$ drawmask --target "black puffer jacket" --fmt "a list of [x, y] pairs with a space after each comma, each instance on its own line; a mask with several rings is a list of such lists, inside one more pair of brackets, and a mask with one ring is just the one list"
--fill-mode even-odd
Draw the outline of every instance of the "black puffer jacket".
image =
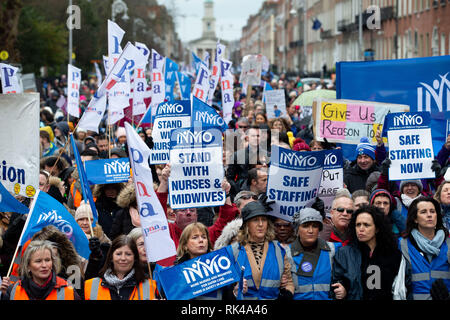
[[366, 183], [369, 176], [372, 172], [376, 171], [380, 171], [379, 167], [374, 163], [368, 170], [364, 170], [360, 168], [357, 164], [355, 159], [350, 165], [347, 169], [344, 169], [344, 182], [347, 186], [350, 193], [352, 193], [357, 190], [361, 189], [366, 190]]

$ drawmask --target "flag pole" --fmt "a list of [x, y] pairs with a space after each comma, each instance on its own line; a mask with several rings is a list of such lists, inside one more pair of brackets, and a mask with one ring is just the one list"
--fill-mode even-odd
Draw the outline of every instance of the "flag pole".
[[[150, 288], [151, 292], [154, 292], [153, 278], [152, 273], [150, 262], [147, 261], [148, 268], [149, 270], [149, 274]], [[150, 296], [151, 298], [151, 294], [150, 292]], [[156, 296], [155, 299], [156, 301]]]
[[27, 215], [27, 219], [26, 220], [20, 236], [14, 253], [12, 257], [13, 257], [9, 268], [7, 273], [6, 277], [9, 277], [12, 270], [19, 247], [21, 247], [20, 243], [21, 243], [23, 236], [27, 228], [30, 218], [35, 206], [36, 201], [40, 192], [40, 189], [38, 189], [36, 193], [32, 203], [30, 207], [29, 212]]

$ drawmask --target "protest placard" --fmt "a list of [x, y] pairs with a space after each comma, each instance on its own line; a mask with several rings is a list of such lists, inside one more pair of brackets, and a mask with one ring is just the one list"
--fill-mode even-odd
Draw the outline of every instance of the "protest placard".
[[165, 164], [169, 162], [170, 137], [172, 130], [179, 128], [186, 128], [191, 126], [191, 102], [188, 100], [179, 100], [181, 101], [162, 102], [158, 107], [156, 112], [152, 134], [154, 145], [151, 151], [150, 164]]
[[267, 117], [270, 119], [281, 117], [286, 115], [286, 108], [285, 93], [283, 89], [280, 89], [276, 90], [270, 90], [265, 92], [266, 105], [266, 109]]
[[221, 130], [214, 128], [203, 130], [195, 128], [175, 129], [172, 134], [172, 138], [170, 142], [170, 155], [171, 173], [169, 179], [169, 199], [172, 209], [178, 209], [198, 207], [220, 206], [225, 203], [226, 196], [221, 186], [222, 181], [224, 177], [224, 172], [222, 159], [223, 149], [222, 135]]
[[243, 58], [242, 66], [242, 70], [240, 75], [239, 82], [251, 86], [259, 86], [261, 82], [262, 60], [262, 55], [248, 55]]
[[187, 300], [210, 293], [230, 284], [238, 282], [240, 278], [240, 274], [232, 253], [231, 245], [227, 247], [205, 254], [174, 266], [163, 269], [157, 273], [155, 277], [157, 282], [161, 285], [168, 300]]
[[270, 214], [288, 221], [292, 221], [293, 215], [301, 209], [312, 204], [317, 196], [321, 182], [321, 178], [324, 160], [325, 151], [301, 152], [293, 151], [289, 149], [282, 148], [275, 145], [272, 146], [271, 161], [267, 189], [267, 195], [269, 199], [276, 202], [272, 205], [273, 210]]
[[33, 197], [39, 186], [39, 166], [40, 152], [39, 148], [40, 144], [39, 139], [39, 93], [24, 93], [22, 94], [6, 94], [0, 95], [0, 111], [3, 116], [0, 117], [0, 136], [3, 143], [0, 149], [0, 178], [1, 182], [6, 189], [16, 195], [20, 195], [28, 197]]
[[90, 185], [101, 184], [107, 184], [114, 183], [127, 182], [130, 176], [130, 167], [129, 158], [114, 158], [110, 159], [103, 159], [97, 160], [85, 161], [85, 168], [88, 182]]
[[325, 208], [325, 213], [329, 215], [334, 198], [338, 189], [343, 187], [343, 156], [342, 149], [333, 149], [331, 150], [324, 150], [324, 163], [321, 182], [319, 190], [318, 195], [324, 202]]
[[412, 113], [397, 113], [387, 114], [385, 122], [389, 143], [389, 156], [391, 163], [389, 170], [389, 180], [393, 181], [398, 180], [435, 178], [435, 174], [431, 169], [432, 162], [434, 158], [430, 122], [431, 121], [429, 112], [414, 112]]
[[329, 142], [352, 144], [358, 144], [361, 137], [367, 137], [372, 140], [372, 144], [377, 142], [375, 136], [378, 129], [382, 127], [386, 114], [394, 112], [409, 112], [409, 106], [405, 105], [381, 103], [366, 101], [331, 99], [324, 99], [318, 98], [313, 103], [313, 125], [314, 137], [318, 140], [323, 142], [325, 137]]

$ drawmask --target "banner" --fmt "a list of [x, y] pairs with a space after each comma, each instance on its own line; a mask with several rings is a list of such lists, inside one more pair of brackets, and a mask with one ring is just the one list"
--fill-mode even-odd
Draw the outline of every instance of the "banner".
[[221, 60], [224, 53], [226, 47], [218, 41], [216, 45], [216, 53], [214, 58], [213, 67], [211, 72], [210, 81], [210, 88], [208, 94], [208, 98], [207, 103], [211, 106], [213, 101], [214, 95], [214, 93], [218, 84], [221, 71], [220, 68]]
[[73, 151], [76, 164], [76, 168], [79, 174], [79, 180], [84, 201], [89, 203], [93, 216], [92, 226], [95, 227], [98, 216], [94, 200], [93, 199], [91, 190], [89, 186], [83, 162], [82, 162], [75, 140], [72, 133], [70, 133], [70, 137]]
[[171, 136], [172, 130], [179, 128], [186, 128], [191, 126], [191, 104], [190, 100], [182, 100], [180, 101], [164, 102], [159, 105], [157, 109], [152, 132], [152, 136], [154, 144], [153, 148], [151, 151], [150, 164], [164, 164], [169, 163], [169, 155]]
[[157, 274], [158, 285], [161, 285], [168, 300], [189, 300], [193, 298], [207, 294], [234, 283], [239, 282], [240, 278], [240, 273], [232, 252], [231, 246], [230, 246], [205, 254], [177, 265], [160, 270]]
[[21, 239], [19, 243], [20, 245], [24, 245], [28, 240], [32, 238], [35, 233], [41, 230], [46, 226], [53, 225], [66, 235], [68, 239], [72, 242], [78, 254], [84, 258], [89, 260], [90, 251], [88, 238], [74, 218], [62, 204], [46, 193], [38, 190], [35, 198], [31, 206], [29, 215], [23, 229]]
[[324, 202], [325, 208], [325, 212], [328, 216], [331, 210], [332, 203], [335, 198], [336, 193], [338, 189], [343, 188], [343, 154], [342, 149], [334, 149], [330, 150], [324, 150], [324, 164], [322, 174], [321, 183], [319, 188], [318, 195]]
[[324, 137], [330, 142], [350, 144], [359, 144], [361, 137], [368, 137], [372, 144], [376, 143], [375, 135], [378, 129], [382, 128], [385, 117], [388, 113], [395, 112], [409, 112], [409, 106], [365, 101], [344, 100], [334, 99], [326, 99], [318, 98], [313, 103], [313, 125], [314, 136], [318, 141], [324, 141]]
[[220, 115], [216, 111], [214, 108], [203, 102], [195, 97], [193, 97], [192, 106], [192, 127], [197, 127], [201, 126], [204, 129], [210, 127], [215, 127], [221, 130], [222, 132], [228, 130], [228, 127]]
[[0, 64], [0, 77], [2, 85], [2, 93], [5, 94], [16, 93], [20, 93], [24, 92], [19, 82], [19, 80], [17, 74], [19, 69], [16, 67], [7, 64], [1, 63]]
[[242, 66], [242, 70], [240, 75], [239, 82], [246, 86], [250, 85], [255, 86], [259, 86], [261, 81], [262, 63], [262, 55], [261, 54], [257, 55], [248, 55], [243, 58]]
[[67, 75], [68, 80], [67, 103], [67, 112], [74, 117], [79, 118], [80, 116], [79, 100], [80, 96], [79, 92], [81, 81], [81, 69], [75, 67], [69, 64], [68, 67], [68, 77]]
[[40, 154], [39, 125], [40, 99], [38, 93], [25, 93], [21, 94], [8, 94], [0, 95], [0, 134], [0, 138], [3, 142], [0, 151], [0, 181], [7, 190], [15, 195], [21, 195], [27, 197], [33, 197], [36, 191], [39, 187], [39, 166]]
[[285, 93], [284, 89], [279, 89], [275, 90], [272, 90], [265, 92], [266, 106], [266, 111], [268, 119], [279, 118], [287, 115], [286, 108], [286, 102]]
[[430, 128], [430, 114], [427, 112], [414, 112], [410, 113], [392, 113], [387, 115], [385, 119], [389, 144], [389, 157], [392, 162], [389, 171], [389, 181], [413, 179], [435, 178], [435, 173], [431, 170], [432, 162], [434, 158], [431, 129]]
[[133, 97], [132, 114], [133, 116], [140, 115], [145, 113], [147, 108], [144, 100], [147, 96], [148, 85], [145, 74], [146, 72], [146, 68], [150, 54], [150, 50], [142, 43], [136, 42], [135, 44], [136, 48], [140, 50], [143, 54], [145, 63], [140, 65], [136, 65], [133, 75]]
[[29, 208], [13, 197], [9, 191], [7, 191], [5, 187], [0, 183], [0, 211], [3, 212], [13, 212], [23, 214], [25, 214], [29, 212]]
[[81, 118], [78, 124], [78, 128], [82, 129], [87, 130], [93, 131], [97, 133], [99, 132], [99, 126], [105, 112], [106, 108], [106, 103], [107, 97], [105, 94], [97, 98], [97, 93], [92, 96], [92, 97]]
[[267, 193], [268, 199], [275, 202], [272, 206], [273, 210], [270, 214], [288, 221], [292, 221], [293, 215], [301, 209], [311, 205], [314, 201], [318, 193], [320, 186], [325, 153], [322, 151], [300, 152], [290, 150], [273, 145], [272, 149], [267, 188]]
[[194, 52], [191, 52], [193, 59], [192, 65], [194, 69], [196, 74], [197, 74], [200, 68], [200, 65], [204, 63], [203, 62]]
[[173, 101], [174, 99], [174, 90], [176, 82], [178, 69], [178, 65], [173, 61], [167, 57], [165, 59], [165, 101]]
[[198, 70], [197, 77], [194, 84], [193, 93], [194, 96], [204, 102], [207, 103], [209, 89], [210, 87], [209, 81], [211, 72], [205, 64], [201, 63]]
[[431, 120], [430, 124], [433, 138], [433, 148], [437, 153], [446, 141], [445, 130], [446, 119], [450, 119], [450, 83], [449, 79], [450, 65], [450, 55], [442, 56], [407, 59], [384, 60], [367, 62], [337, 62], [336, 67], [336, 89], [337, 98], [373, 101], [409, 105], [411, 112], [431, 111]]
[[234, 77], [231, 72], [232, 62], [227, 60], [221, 59], [220, 62], [220, 74], [222, 101], [222, 105], [223, 119], [227, 125], [232, 119], [232, 111], [235, 103], [234, 96]]
[[168, 222], [164, 211], [154, 190], [153, 184], [152, 173], [149, 164], [150, 150], [145, 143], [129, 123], [125, 123], [125, 127], [127, 135], [128, 149], [130, 157], [130, 162], [133, 174], [133, 180], [136, 192], [136, 197], [144, 240], [147, 259], [148, 262], [153, 262], [165, 259], [176, 255], [176, 248], [169, 232]]
[[222, 206], [225, 202], [226, 198], [225, 191], [221, 188], [221, 184], [224, 177], [224, 173], [222, 156], [223, 152], [222, 132], [215, 128], [204, 130], [193, 128], [182, 128], [173, 131], [170, 143], [170, 155], [171, 173], [169, 179], [169, 201], [172, 209], [177, 209], [199, 207]]
[[156, 113], [157, 106], [161, 103], [165, 101], [165, 96], [166, 92], [165, 85], [164, 69], [166, 60], [164, 56], [160, 55], [156, 50], [152, 49], [152, 70], [151, 68], [152, 76], [152, 99], [150, 107], [151, 113], [153, 117]]
[[181, 96], [181, 100], [188, 100], [190, 99], [191, 91], [191, 87], [192, 83], [191, 82], [191, 78], [186, 74], [182, 72], [176, 72], [179, 85], [180, 92]]
[[128, 182], [130, 175], [130, 167], [129, 158], [113, 158], [111, 159], [105, 159], [86, 161], [85, 166], [87, 180], [90, 185], [101, 184], [107, 184], [124, 182]]

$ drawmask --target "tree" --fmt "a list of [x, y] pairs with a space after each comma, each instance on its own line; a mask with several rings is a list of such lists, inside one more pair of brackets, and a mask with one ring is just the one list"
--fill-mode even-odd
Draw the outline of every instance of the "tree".
[[6, 50], [9, 54], [10, 58], [8, 59], [12, 62], [17, 62], [19, 59], [19, 51], [16, 46], [16, 42], [18, 33], [18, 24], [21, 11], [23, 5], [21, 0], [3, 0], [0, 4], [0, 50]]

